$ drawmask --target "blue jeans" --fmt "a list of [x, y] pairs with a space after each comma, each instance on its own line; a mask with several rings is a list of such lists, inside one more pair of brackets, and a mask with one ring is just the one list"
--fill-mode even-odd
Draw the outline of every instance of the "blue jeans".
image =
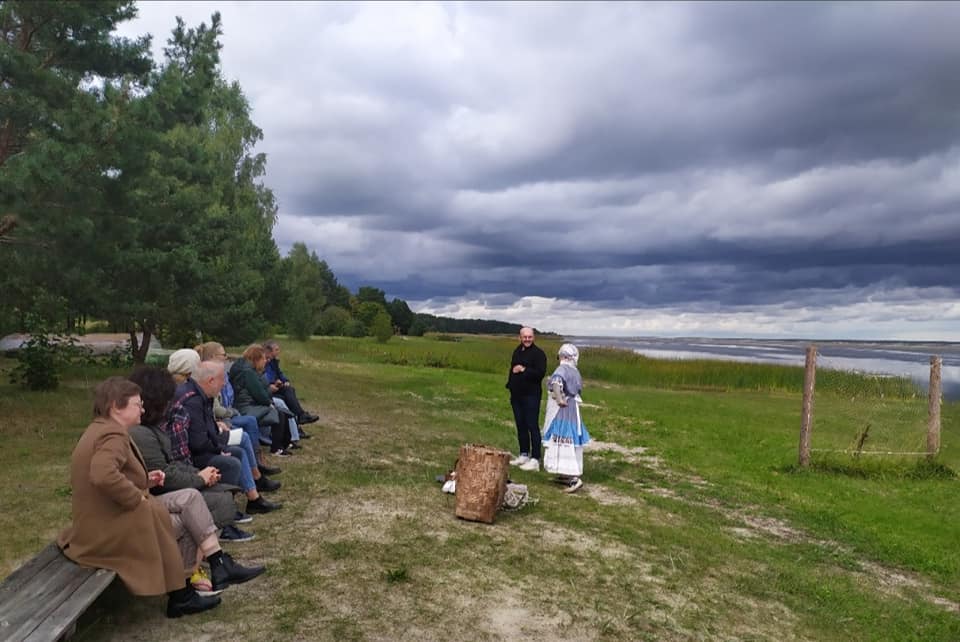
[[241, 484], [241, 475], [242, 461], [238, 458], [221, 455], [216, 455], [209, 460], [208, 465], [217, 468], [220, 473], [222, 482], [236, 486], [240, 486], [246, 490], [248, 489]]
[[541, 449], [542, 441], [539, 424], [539, 412], [541, 401], [541, 395], [531, 395], [518, 397], [511, 396], [511, 404], [517, 429], [520, 454], [526, 454], [539, 461], [541, 457]]
[[220, 468], [222, 464], [227, 463], [223, 460], [231, 460], [240, 462], [239, 471], [239, 482], [230, 482], [221, 475], [224, 482], [237, 484], [245, 491], [256, 489], [256, 485], [252, 475], [252, 467], [257, 465], [255, 456], [249, 436], [244, 432], [240, 446], [225, 446], [224, 451], [230, 453], [230, 456], [222, 455], [218, 455], [211, 458], [209, 465]]
[[230, 418], [230, 422], [233, 428], [241, 428], [249, 438], [252, 444], [256, 444], [265, 443], [269, 445], [269, 439], [265, 441], [263, 436], [260, 432], [258, 423], [255, 417], [247, 415], [238, 415]]

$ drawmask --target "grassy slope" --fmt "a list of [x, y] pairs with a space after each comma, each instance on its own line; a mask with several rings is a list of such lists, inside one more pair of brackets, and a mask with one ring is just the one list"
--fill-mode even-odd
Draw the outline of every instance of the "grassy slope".
[[[441, 494], [432, 477], [452, 465], [460, 443], [479, 442], [511, 448], [515, 441], [501, 370], [513, 341], [471, 339], [456, 343], [422, 340], [386, 344], [333, 340], [287, 345], [285, 367], [296, 379], [308, 405], [322, 409], [324, 425], [297, 461], [284, 463], [283, 512], [255, 520], [256, 542], [232, 547], [238, 557], [265, 559], [272, 571], [263, 579], [228, 591], [223, 608], [191, 620], [210, 639], [257, 636], [266, 639], [498, 639], [958, 639], [960, 618], [932, 598], [960, 601], [960, 560], [955, 546], [960, 533], [956, 478], [915, 469], [912, 464], [854, 464], [834, 459], [822, 471], [793, 472], [800, 398], [796, 393], [670, 391], [587, 379], [585, 417], [596, 440], [649, 449], [639, 457], [605, 450], [588, 453], [584, 492], [564, 497], [543, 475], [514, 472], [540, 502], [487, 527], [454, 519], [452, 498]], [[70, 517], [66, 474], [69, 451], [86, 422], [90, 383], [106, 373], [98, 372], [53, 394], [22, 393], [0, 384], [0, 412], [7, 447], [0, 451], [3, 546], [0, 574], [40, 549]], [[133, 599], [117, 588], [93, 609], [82, 627], [85, 639], [178, 639], [185, 623], [164, 621], [158, 599]], [[942, 464], [960, 469], [956, 407], [945, 407]], [[844, 401], [821, 394], [817, 404], [818, 431], [844, 430], [825, 419], [843, 415]], [[428, 361], [451, 368], [394, 365]], [[709, 387], [724, 388], [722, 375]]]

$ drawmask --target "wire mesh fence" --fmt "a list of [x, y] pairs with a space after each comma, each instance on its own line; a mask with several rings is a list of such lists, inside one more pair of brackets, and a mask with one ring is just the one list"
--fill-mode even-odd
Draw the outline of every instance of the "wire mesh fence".
[[814, 345], [807, 349], [806, 377], [814, 380], [805, 388], [800, 437], [800, 466], [808, 466], [811, 455], [828, 453], [859, 458], [886, 457], [932, 457], [939, 451], [941, 390], [940, 381], [940, 357], [927, 357], [929, 372], [929, 391], [914, 377], [863, 374], [854, 381], [847, 377], [834, 376], [842, 359], [825, 354]]

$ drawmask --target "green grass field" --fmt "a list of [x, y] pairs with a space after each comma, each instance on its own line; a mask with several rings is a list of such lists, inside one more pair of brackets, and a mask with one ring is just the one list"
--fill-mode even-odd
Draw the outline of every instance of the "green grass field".
[[[610, 350], [585, 350], [580, 361], [586, 381], [583, 416], [596, 442], [585, 454], [585, 487], [574, 496], [563, 495], [545, 473], [512, 472], [513, 480], [528, 484], [535, 503], [518, 512], [501, 513], [493, 526], [457, 520], [452, 496], [442, 494], [433, 478], [452, 466], [463, 443], [484, 443], [515, 451], [516, 438], [504, 384], [512, 337], [425, 337], [387, 342], [318, 338], [306, 343], [284, 342], [284, 368], [322, 420], [300, 455], [283, 463], [282, 512], [258, 517], [251, 526], [256, 541], [227, 547], [239, 558], [267, 562], [270, 572], [253, 583], [229, 588], [219, 609], [187, 620], [165, 621], [162, 598], [131, 598], [117, 585], [83, 618], [77, 640], [231, 639], [304, 640], [486, 639], [579, 640], [960, 640], [960, 484], [960, 426], [956, 404], [943, 405], [942, 451], [932, 464], [914, 456], [844, 456], [842, 452], [870, 425], [869, 449], [910, 451], [924, 434], [926, 401], [904, 382], [819, 372], [811, 469], [796, 469], [802, 373], [798, 368], [705, 362], [660, 362]], [[90, 388], [110, 371], [71, 372], [55, 393], [27, 393], [0, 382], [0, 416], [4, 416], [0, 526], [5, 534], [0, 573], [6, 574], [49, 542], [69, 520], [68, 462], [71, 448], [88, 421]], [[549, 355], [559, 344], [543, 343]]]

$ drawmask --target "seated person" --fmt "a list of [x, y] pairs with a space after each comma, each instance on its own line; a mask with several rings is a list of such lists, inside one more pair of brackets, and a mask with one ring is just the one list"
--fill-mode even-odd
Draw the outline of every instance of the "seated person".
[[[191, 579], [191, 586], [200, 594], [217, 595], [231, 584], [243, 583], [260, 575], [267, 569], [261, 565], [245, 567], [235, 562], [229, 554], [223, 551], [217, 536], [217, 527], [200, 493], [195, 489], [189, 488], [158, 495], [157, 499], [167, 508], [180, 553]], [[162, 471], [150, 471], [148, 474], [156, 487], [164, 484], [165, 479]], [[210, 577], [200, 566], [200, 560], [206, 561], [210, 568]]]
[[[233, 428], [241, 428], [249, 435], [260, 471], [265, 475], [274, 475], [282, 472], [280, 468], [269, 466], [264, 463], [261, 453], [261, 444], [270, 445], [272, 440], [261, 432], [255, 417], [242, 414], [233, 406], [235, 395], [229, 379], [225, 377], [223, 389], [214, 399], [214, 414], [217, 420], [228, 422]], [[225, 369], [227, 362], [227, 355], [221, 343], [211, 341], [195, 347], [202, 361], [217, 361], [224, 364]]]
[[[272, 394], [281, 398], [294, 414], [298, 424], [302, 425], [318, 421], [319, 417], [304, 410], [299, 401], [295, 389], [280, 367], [279, 358], [282, 349], [276, 340], [268, 340], [262, 344], [267, 361], [264, 370], [264, 377], [269, 385]], [[306, 436], [301, 429], [301, 436]]]
[[270, 425], [272, 429], [271, 440], [271, 453], [280, 456], [289, 456], [290, 433], [289, 428], [285, 421], [281, 421], [279, 412], [274, 403], [268, 387], [261, 375], [266, 364], [263, 348], [258, 345], [251, 345], [244, 352], [241, 358], [234, 362], [229, 371], [229, 377], [236, 395], [235, 406], [241, 413], [256, 417], [261, 424]]
[[[175, 460], [185, 462], [197, 467], [213, 466], [220, 470], [223, 482], [241, 485], [248, 499], [247, 513], [266, 513], [280, 508], [282, 504], [268, 501], [260, 495], [260, 491], [272, 491], [280, 488], [280, 483], [266, 478], [256, 465], [251, 443], [246, 432], [242, 434], [240, 446], [230, 446], [226, 443], [229, 436], [229, 428], [225, 425], [218, 425], [213, 415], [212, 397], [219, 393], [224, 378], [222, 365], [214, 362], [201, 362], [196, 371], [197, 380], [192, 376], [176, 390], [176, 399], [167, 414], [166, 431], [171, 441], [171, 451]], [[240, 461], [238, 478], [232, 479], [225, 476], [226, 468], [236, 461]]]
[[[193, 559], [184, 560], [178, 547], [177, 535], [168, 508], [147, 490], [162, 480], [163, 474], [159, 471], [148, 472], [135, 451], [127, 430], [139, 423], [142, 407], [138, 386], [122, 377], [112, 377], [98, 384], [94, 392], [94, 419], [81, 436], [71, 455], [72, 524], [58, 536], [57, 542], [64, 555], [82, 566], [111, 569], [116, 572], [130, 592], [136, 595], [168, 595], [166, 616], [173, 617], [202, 612], [220, 604], [219, 596], [200, 596], [188, 581], [194, 565]], [[224, 565], [226, 559], [221, 552], [219, 564]]]
[[[187, 488], [194, 488], [200, 492], [217, 526], [221, 529], [220, 538], [231, 541], [250, 541], [254, 536], [239, 529], [233, 523], [238, 519], [248, 521], [253, 519], [238, 511], [232, 493], [243, 490], [238, 486], [226, 484], [220, 481], [221, 471], [211, 465], [201, 470], [188, 463], [174, 460], [171, 450], [170, 439], [163, 428], [165, 421], [164, 413], [173, 399], [176, 388], [172, 376], [165, 369], [149, 366], [141, 366], [128, 378], [140, 387], [144, 411], [139, 424], [130, 429], [130, 436], [139, 449], [148, 470], [163, 470], [165, 477], [164, 485], [152, 488], [152, 493], [157, 495]], [[240, 462], [234, 458], [235, 470], [227, 473], [227, 478], [238, 478]]]
[[199, 364], [201, 360], [199, 355], [196, 350], [185, 348], [173, 352], [168, 358], [167, 370], [169, 371], [177, 385], [184, 383], [191, 375], [193, 371]]

